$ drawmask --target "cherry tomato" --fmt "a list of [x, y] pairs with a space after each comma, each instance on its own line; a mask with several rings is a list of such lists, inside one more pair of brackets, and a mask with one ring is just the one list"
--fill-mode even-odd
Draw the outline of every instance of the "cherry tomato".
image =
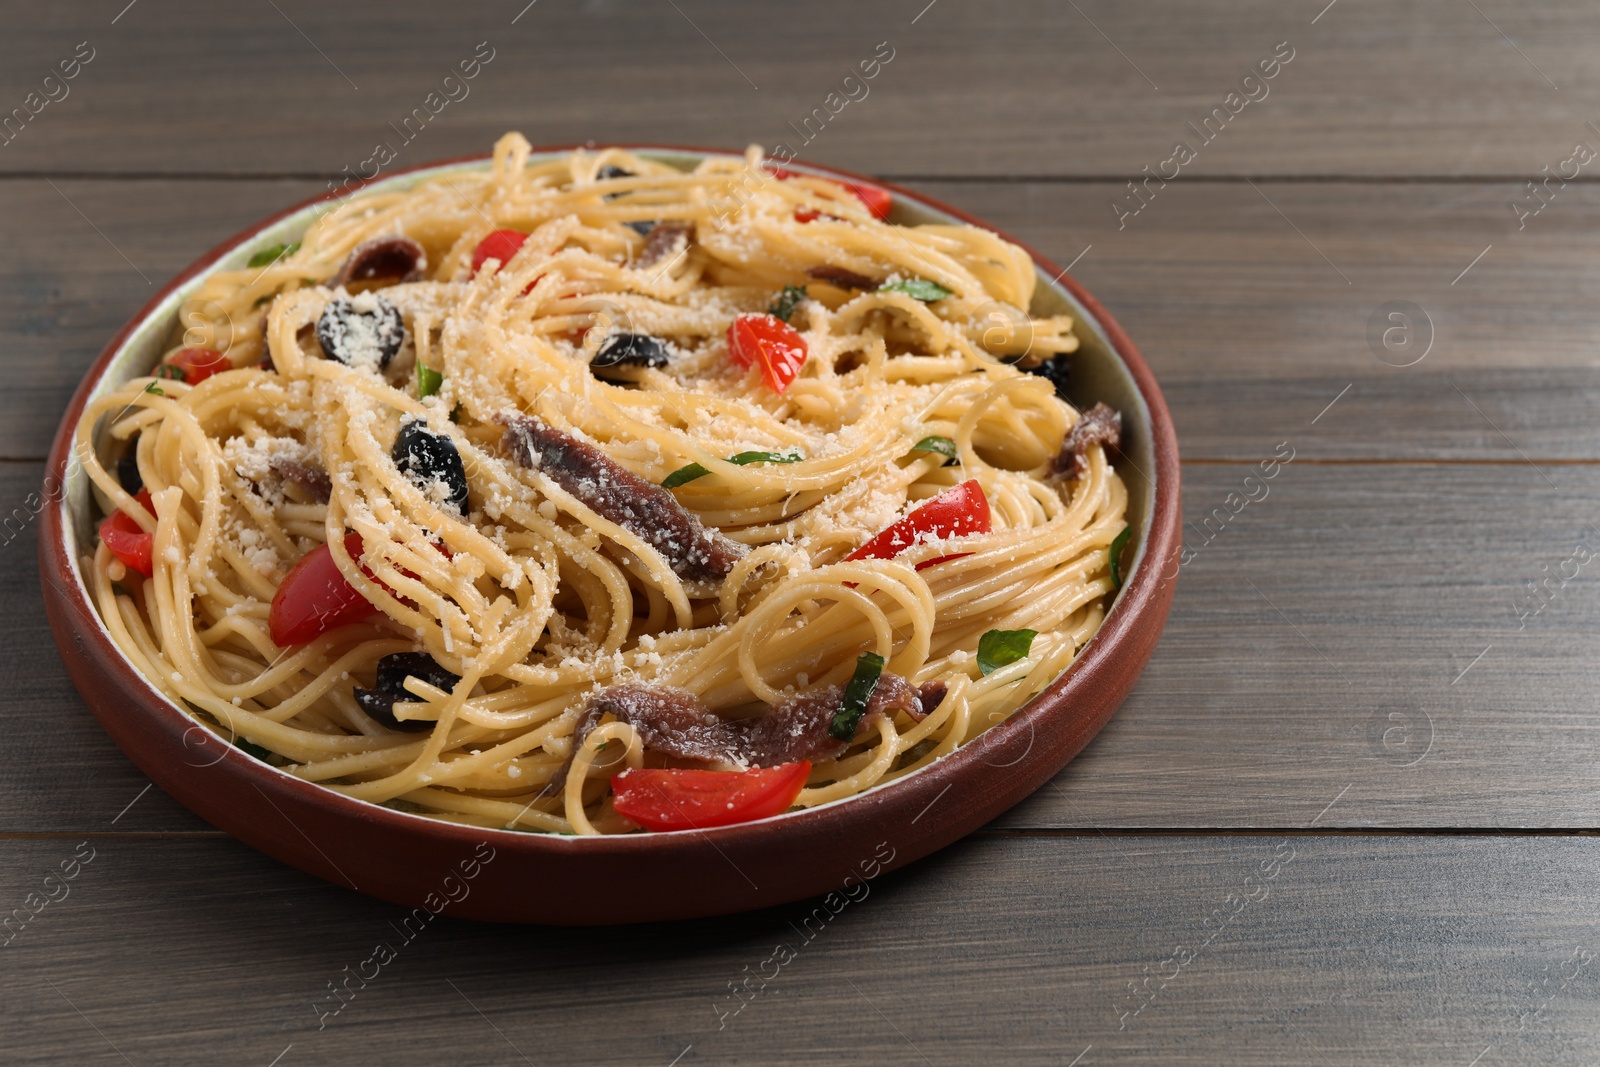
[[795, 329], [773, 315], [760, 313], [738, 315], [728, 327], [727, 342], [731, 358], [742, 367], [748, 368], [755, 363], [759, 363], [767, 384], [780, 395], [792, 384], [806, 361], [808, 353], [804, 339]]
[[[922, 541], [935, 538], [942, 540], [991, 532], [992, 522], [990, 506], [977, 480], [969, 480], [939, 494], [878, 534], [848, 556], [847, 560], [892, 558]], [[916, 566], [917, 571], [971, 553], [961, 553], [920, 562]]]
[[[291, 569], [274, 596], [269, 613], [269, 626], [273, 642], [281, 647], [304, 644], [333, 629], [368, 617], [378, 611], [339, 571], [327, 544], [322, 544], [307, 554]], [[360, 535], [353, 531], [345, 534], [344, 544], [347, 554], [358, 562], [364, 548]]]
[[688, 830], [736, 824], [774, 816], [788, 810], [804, 786], [811, 769], [811, 762], [803, 760], [776, 767], [733, 772], [686, 769], [631, 769], [612, 777], [615, 810], [629, 819], [652, 831]]
[[496, 230], [484, 237], [475, 248], [471, 263], [472, 274], [476, 275], [488, 259], [497, 259], [503, 267], [513, 257], [527, 239], [528, 234], [513, 230]]
[[893, 196], [887, 190], [871, 184], [855, 182], [844, 183], [876, 219], [887, 220], [893, 205]]
[[214, 375], [234, 368], [225, 355], [215, 349], [205, 348], [185, 348], [176, 353], [157, 370], [158, 377], [180, 378], [192, 387]]
[[[133, 517], [120, 510], [101, 522], [99, 533], [101, 541], [126, 567], [148, 577], [153, 576], [153, 555], [154, 533], [144, 531]], [[151, 495], [148, 489], [143, 489], [137, 495], [138, 502], [153, 515], [154, 511]]]
[[[893, 205], [893, 196], [886, 189], [867, 183], [847, 180], [821, 179], [849, 189], [862, 203], [874, 217], [880, 220], [887, 220]], [[773, 180], [786, 181], [798, 176], [784, 167], [769, 164], [766, 169]], [[811, 222], [821, 213], [806, 209], [798, 209], [794, 215], [798, 222]]]

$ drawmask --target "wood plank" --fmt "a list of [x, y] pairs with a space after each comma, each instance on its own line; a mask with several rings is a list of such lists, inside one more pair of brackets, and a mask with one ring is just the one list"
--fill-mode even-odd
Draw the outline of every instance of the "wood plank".
[[[1116, 189], [1099, 185], [926, 183], [921, 188], [986, 220], [1056, 259], [1112, 311], [1150, 362], [1170, 404], [1185, 457], [1255, 458], [1288, 435], [1313, 455], [1328, 458], [1520, 458], [1594, 459], [1597, 455], [1592, 414], [1600, 389], [1594, 358], [1600, 331], [1583, 284], [1595, 259], [1588, 236], [1600, 223], [1600, 186], [1569, 186], [1521, 230], [1507, 203], [1518, 191], [1513, 185], [1257, 183], [1174, 181], [1120, 228], [1108, 204]], [[1421, 356], [1381, 345], [1387, 305], [1403, 300], [1422, 308], [1412, 344], [1433, 343]]]
[[[722, 1063], [1099, 1064], [1367, 1065], [1411, 1062], [1468, 1064], [1492, 1047], [1491, 1063], [1588, 1064], [1599, 1010], [1592, 917], [1600, 902], [1600, 856], [1577, 839], [1229, 837], [975, 839], [859, 889], [833, 913], [816, 900], [718, 920], [608, 929], [514, 928], [436, 918], [408, 943], [398, 931], [402, 910], [310, 879], [230, 842], [92, 842], [93, 858], [4, 950], [7, 1063], [32, 1065], [128, 1062], [294, 1064]], [[0, 899], [17, 906], [74, 852], [75, 840], [0, 841]], [[369, 977], [336, 1016], [328, 987], [349, 969]], [[381, 941], [395, 952], [391, 963], [362, 967]], [[780, 969], [777, 945], [794, 953]], [[750, 976], [745, 997], [729, 991]]]
[[[1519, 620], [1525, 582], [1558, 573], [1580, 539], [1600, 550], [1592, 502], [1600, 493], [1600, 470], [1589, 467], [1550, 468], [1556, 490], [1521, 466], [1316, 465], [1297, 458], [1264, 483], [1243, 481], [1254, 467], [1189, 463], [1184, 470], [1189, 564], [1183, 567], [1164, 640], [1130, 699], [1098, 739], [1049, 786], [996, 823], [1004, 827], [1302, 828], [1338, 797], [1319, 827], [1585, 827], [1600, 819], [1594, 764], [1594, 675], [1600, 619], [1593, 564], [1564, 587], [1553, 581], [1548, 606]], [[31, 527], [1, 550], [16, 562], [0, 572], [0, 669], [17, 680], [0, 710], [0, 831], [99, 832], [146, 784], [84, 711], [40, 618]], [[205, 826], [154, 789], [113, 827], [119, 831], [194, 831]], [[13, 508], [38, 483], [37, 467], [0, 465], [0, 505]], [[1259, 497], [1217, 529], [1230, 492]]]
[[[1199, 147], [1194, 174], [1528, 175], [1564, 159], [1594, 111], [1597, 83], [1588, 54], [1594, 27], [1586, 5], [1570, 0], [1522, 10], [1501, 0], [1473, 6], [1435, 0], [1395, 8], [1378, 0], [1346, 0], [1319, 16], [1323, 3], [1198, 5], [1175, 0], [1129, 5], [1089, 0], [1075, 6], [1036, 0], [995, 9], [959, 4], [862, 5], [838, 0], [808, 6], [804, 18], [776, 19], [756, 7], [705, 0], [637, 7], [513, 3], [481, 11], [419, 5], [283, 3], [216, 8], [195, 1], [134, 7], [112, 0], [89, 13], [49, 4], [16, 12], [7, 27], [0, 99], [9, 111], [86, 38], [96, 51], [63, 100], [45, 106], [0, 156], [5, 171], [335, 173], [368, 157], [377, 141], [393, 139], [405, 159], [477, 152], [506, 129], [521, 128], [537, 143], [660, 141], [731, 146], [796, 139], [792, 132], [881, 41], [895, 50], [862, 99], [826, 116], [807, 152], [851, 168], [904, 174], [1065, 175], [1126, 178], [1167, 158], [1179, 138]], [[406, 146], [393, 130], [481, 40], [495, 50], [492, 62]], [[1283, 41], [1295, 55], [1207, 145], [1193, 131]]]
[[[1523, 466], [1303, 465], [1297, 460], [1263, 483], [1256, 467], [1185, 465], [1185, 545], [1192, 558], [1179, 572], [1173, 611], [1163, 641], [1126, 706], [1054, 783], [1002, 818], [999, 825], [1295, 827], [1319, 820], [1322, 826], [1593, 826], [1600, 813], [1592, 754], [1596, 736], [1593, 685], [1600, 617], [1593, 565], [1580, 562], [1600, 546], [1600, 531], [1591, 525], [1600, 474], [1590, 467], [1551, 468], [1555, 489]], [[1260, 497], [1232, 516], [1229, 493]], [[1548, 591], [1535, 600], [1525, 584], [1548, 577]]]
[[[1513, 185], [1266, 183], [1260, 186], [1195, 181], [1171, 184], [1120, 232], [1107, 204], [1116, 189], [1111, 184], [927, 183], [922, 188], [1013, 233], [1066, 265], [1113, 311], [1145, 353], [1169, 398], [1186, 456], [1253, 460], [1288, 435], [1322, 458], [1383, 458], [1600, 459], [1600, 432], [1591, 415], [1600, 395], [1600, 372], [1592, 360], [1600, 335], [1586, 281], [1592, 256], [1587, 235], [1600, 225], [1600, 186], [1571, 186], [1521, 232], [1505, 204]], [[0, 457], [41, 457], [73, 387], [101, 346], [158, 285], [207, 248], [261, 216], [315, 192], [315, 183], [288, 181], [223, 182], [14, 180], [3, 184], [12, 210], [0, 215], [0, 242], [16, 251], [0, 268], [0, 340], [11, 370], [0, 400]], [[1381, 304], [1412, 300], [1429, 314], [1436, 337], [1425, 359], [1404, 369], [1378, 361], [1367, 343], [1368, 322]], [[1459, 282], [1451, 283], [1488, 245], [1494, 246]], [[1347, 286], [1318, 249], [1352, 280]]]
[[3, 183], [9, 211], [0, 214], [0, 244], [14, 251], [0, 268], [0, 347], [6, 354], [7, 379], [0, 401], [0, 457], [44, 458], [61, 416], [85, 371], [117, 331], [170, 279], [211, 247], [259, 219], [317, 193], [317, 185], [306, 182], [126, 182], [25, 181]]

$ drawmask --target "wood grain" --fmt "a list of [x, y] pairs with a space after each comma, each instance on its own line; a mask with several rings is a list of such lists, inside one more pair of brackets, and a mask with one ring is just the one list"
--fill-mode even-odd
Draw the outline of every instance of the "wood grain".
[[[9, 7], [0, 39], [0, 117], [87, 39], [95, 59], [19, 133], [0, 133], [0, 346], [0, 672], [0, 908], [20, 907], [86, 838], [96, 857], [11, 943], [0, 946], [0, 1059], [9, 1064], [692, 1063], [1589, 1064], [1600, 1027], [1593, 921], [1600, 860], [1576, 834], [1597, 826], [1594, 679], [1600, 611], [1592, 566], [1530, 601], [1527, 591], [1600, 539], [1594, 250], [1600, 189], [1586, 173], [1521, 224], [1510, 202], [1600, 132], [1594, 8], [1569, 0], [1521, 8], [1501, 0], [1073, 3], [819, 3], [794, 11], [708, 0], [531, 5], [97, 3]], [[404, 945], [398, 910], [309, 878], [227, 839], [150, 786], [88, 716], [43, 625], [29, 503], [51, 433], [84, 367], [158, 285], [225, 235], [312, 192], [391, 141], [400, 166], [482, 150], [508, 128], [541, 142], [791, 143], [807, 158], [906, 181], [1001, 226], [1065, 265], [1120, 318], [1161, 379], [1185, 450], [1186, 562], [1164, 641], [1125, 708], [1057, 780], [979, 835], [881, 881], [803, 945], [807, 906], [669, 926], [588, 930], [494, 928], [442, 918]], [[1395, 300], [1421, 306], [1434, 334], [1426, 359], [1403, 369], [1379, 361], [1368, 322]], [[1295, 57], [1211, 142], [1191, 131], [1280, 40]], [[495, 53], [478, 78], [407, 143], [396, 126], [483, 40]], [[881, 41], [895, 58], [806, 144], [793, 131]], [[400, 956], [320, 1031], [314, 1003], [385, 940]], [[1134, 215], [1126, 181], [1167, 158], [1180, 137], [1200, 151]], [[729, 985], [759, 972], [782, 940], [800, 953], [738, 1016]], [[1240, 511], [1246, 475], [1282, 441], [1296, 456]]]
[[[62, 900], [48, 905], [2, 950], [9, 1064], [109, 1063], [216, 1064], [428, 1064], [610, 1063], [933, 1064], [1086, 1064], [1389, 1065], [1397, 1060], [1464, 1065], [1492, 1046], [1496, 1063], [1589, 1064], [1598, 1010], [1593, 915], [1600, 902], [1600, 857], [1577, 839], [1117, 836], [970, 840], [827, 906], [813, 901], [736, 917], [647, 928], [581, 929], [494, 927], [438, 917], [407, 941], [397, 929], [405, 913], [289, 871], [231, 841], [98, 841]], [[79, 844], [63, 840], [0, 842], [0, 902], [18, 907]], [[348, 969], [369, 979], [336, 1016], [328, 987]], [[362, 966], [381, 941], [396, 952], [392, 963]], [[781, 969], [772, 961], [780, 943], [795, 954]], [[750, 976], [743, 999], [729, 991]]]
[[[1505, 204], [1513, 185], [1266, 183], [1258, 185], [1174, 181], [1120, 232], [1107, 206], [1112, 184], [922, 183], [918, 188], [990, 221], [1064, 264], [1116, 315], [1152, 364], [1171, 406], [1185, 457], [1254, 459], [1287, 435], [1314, 458], [1600, 459], [1600, 431], [1591, 415], [1600, 398], [1600, 321], [1591, 312], [1589, 235], [1600, 223], [1600, 186], [1572, 186], [1520, 232]], [[0, 426], [0, 457], [42, 457], [72, 390], [103, 345], [161, 283], [218, 241], [317, 190], [314, 182], [63, 180], [3, 182], [12, 210], [0, 214], [0, 241], [15, 252], [0, 265], [0, 338], [10, 371]], [[1435, 338], [1424, 360], [1404, 369], [1378, 361], [1367, 341], [1368, 323], [1381, 304], [1412, 300], [1428, 314]], [[1452, 281], [1489, 245], [1494, 247], [1452, 286]]]
[[[1552, 466], [1553, 489], [1523, 465], [1317, 465], [1297, 457], [1264, 482], [1256, 466], [1189, 464], [1184, 469], [1187, 564], [1180, 569], [1173, 612], [1160, 647], [1125, 707], [1058, 779], [998, 822], [1003, 827], [1291, 828], [1305, 825], [1337, 797], [1319, 827], [1586, 827], [1600, 820], [1593, 756], [1595, 731], [1592, 665], [1600, 651], [1600, 589], [1593, 563], [1564, 585], [1554, 580], [1543, 601], [1527, 600], [1525, 583], [1559, 573], [1580, 541], [1599, 551], [1600, 469]], [[12, 769], [0, 779], [0, 831], [98, 831], [147, 784], [89, 718], [45, 629], [40, 626], [31, 528], [0, 551], [17, 565], [0, 569], [0, 599], [14, 607], [0, 623], [0, 669], [16, 679], [12, 699], [0, 706], [0, 762]], [[117, 823], [116, 831], [193, 831], [205, 825], [154, 790]], [[14, 506], [37, 484], [37, 467], [0, 466], [0, 505]], [[1231, 514], [1247, 493], [1259, 499]]]
[[[474, 152], [507, 129], [521, 129], [537, 142], [671, 141], [732, 147], [797, 139], [792, 132], [881, 41], [894, 50], [892, 62], [818, 131], [808, 152], [846, 167], [911, 175], [1064, 175], [1126, 179], [1166, 159], [1179, 138], [1200, 146], [1192, 174], [1536, 175], [1586, 137], [1600, 85], [1591, 56], [1593, 11], [1572, 0], [1522, 10], [1501, 0], [1474, 6], [1439, 0], [1397, 6], [1376, 0], [1344, 0], [1319, 16], [1326, 3], [1053, 3], [864, 5], [831, 0], [779, 18], [758, 7], [694, 0], [671, 4], [503, 4], [490, 7], [282, 2], [275, 5], [139, 4], [112, 1], [89, 6], [34, 5], [8, 14], [0, 99], [8, 112], [84, 39], [97, 51], [59, 103], [48, 104], [0, 154], [3, 171], [303, 173], [332, 176], [370, 156], [374, 143], [393, 138], [407, 160]], [[495, 52], [464, 98], [445, 106], [409, 146], [392, 131], [482, 41]], [[1282, 41], [1295, 56], [1208, 145], [1191, 133]]]

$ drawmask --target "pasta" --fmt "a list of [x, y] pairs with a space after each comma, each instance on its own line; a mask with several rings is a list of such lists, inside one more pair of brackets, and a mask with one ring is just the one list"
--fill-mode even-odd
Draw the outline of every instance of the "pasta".
[[298, 246], [267, 251], [255, 267], [215, 272], [187, 302], [161, 366], [90, 403], [77, 429], [78, 452], [110, 515], [83, 572], [112, 637], [150, 683], [210, 728], [288, 773], [362, 800], [478, 826], [573, 834], [630, 832], [649, 822], [620, 813], [612, 776], [627, 769], [696, 768], [727, 772], [806, 758], [787, 808], [837, 801], [925, 768], [1013, 712], [1064, 670], [1097, 629], [1117, 584], [1111, 548], [1126, 524], [1127, 493], [1108, 456], [1117, 427], [1079, 413], [1057, 393], [1058, 372], [1077, 345], [1070, 317], [1031, 315], [1034, 265], [1022, 250], [973, 226], [889, 224], [870, 190], [769, 168], [759, 153], [706, 159], [689, 172], [615, 148], [531, 162], [528, 142], [514, 133], [497, 142], [491, 168], [445, 172], [404, 191], [361, 194], [314, 222]]

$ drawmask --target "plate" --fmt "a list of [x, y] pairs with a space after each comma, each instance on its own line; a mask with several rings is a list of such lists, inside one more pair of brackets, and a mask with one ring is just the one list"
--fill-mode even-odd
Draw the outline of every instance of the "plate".
[[[843, 800], [761, 821], [702, 831], [577, 838], [460, 826], [346, 797], [257, 761], [196, 722], [147, 683], [118, 649], [93, 606], [77, 557], [94, 544], [95, 505], [87, 476], [71, 456], [74, 427], [89, 400], [152, 368], [171, 334], [180, 305], [212, 271], [241, 268], [255, 248], [296, 240], [336, 193], [319, 196], [251, 227], [208, 252], [167, 285], [116, 335], [86, 375], [63, 418], [51, 451], [39, 550], [44, 599], [54, 637], [88, 707], [117, 744], [156, 784], [207, 821], [259, 850], [335, 884], [411, 908], [483, 920], [572, 924], [640, 922], [730, 913], [835, 892], [919, 859], [980, 827], [1043, 785], [1092, 739], [1126, 697], [1153, 651], [1170, 607], [1181, 542], [1178, 447], [1166, 403], [1137, 349], [1105, 309], [1053, 263], [990, 225], [920, 194], [840, 170], [794, 161], [788, 169], [879, 185], [895, 193], [895, 223], [964, 222], [990, 230], [1028, 250], [1040, 277], [1034, 312], [1074, 314], [1081, 348], [1072, 358], [1071, 399], [1080, 409], [1102, 400], [1123, 414], [1123, 459], [1117, 467], [1129, 490], [1132, 566], [1102, 626], [1066, 672], [1024, 708], [925, 770]], [[417, 167], [364, 185], [361, 191], [398, 191], [441, 174], [489, 167], [489, 156], [480, 156]], [[727, 151], [661, 146], [617, 146], [683, 168]], [[534, 161], [571, 151], [562, 146], [535, 149]]]

